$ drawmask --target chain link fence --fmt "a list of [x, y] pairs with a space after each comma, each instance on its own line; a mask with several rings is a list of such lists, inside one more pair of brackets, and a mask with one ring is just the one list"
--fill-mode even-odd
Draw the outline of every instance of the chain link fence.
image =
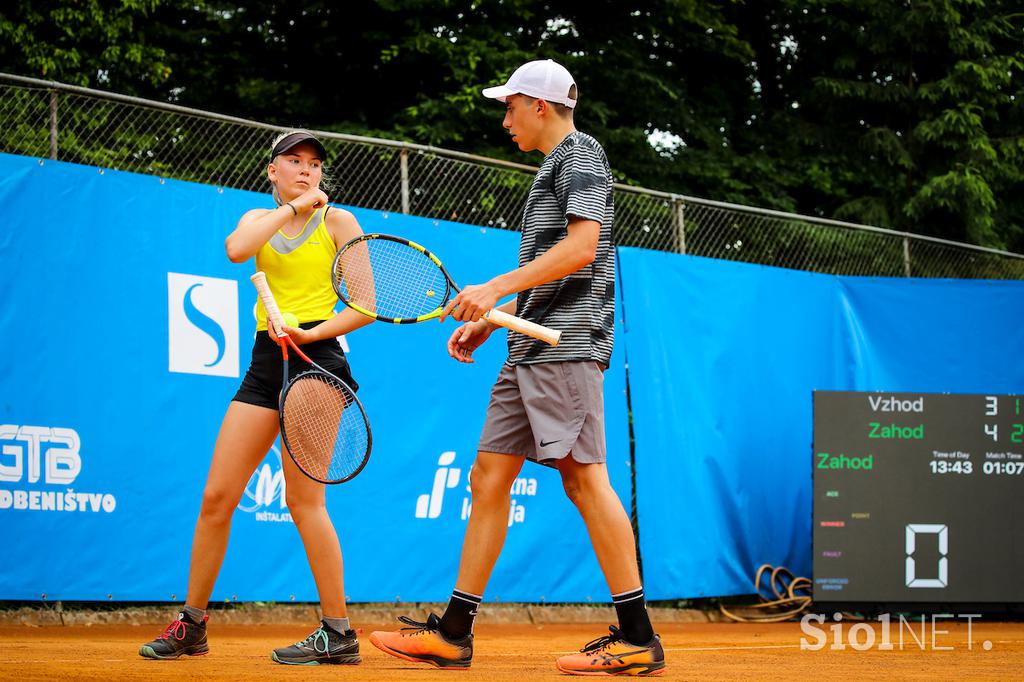
[[[157, 102], [0, 73], [0, 111], [8, 132], [3, 136], [2, 151], [247, 190], [268, 191], [265, 170], [272, 139], [286, 128]], [[723, 203], [616, 184], [616, 241], [623, 245], [833, 274], [883, 276], [1024, 279], [1024, 256], [995, 250], [878, 228]], [[536, 168], [422, 145], [317, 131], [330, 155], [328, 193], [337, 203], [516, 231]]]

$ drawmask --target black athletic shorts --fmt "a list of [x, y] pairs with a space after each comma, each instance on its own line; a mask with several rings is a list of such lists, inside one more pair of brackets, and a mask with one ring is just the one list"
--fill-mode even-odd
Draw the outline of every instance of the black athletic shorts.
[[[282, 389], [282, 356], [280, 348], [270, 337], [267, 331], [261, 331], [256, 334], [250, 365], [233, 400], [277, 410], [279, 406], [279, 396]], [[355, 392], [359, 387], [352, 377], [348, 362], [338, 341], [332, 338], [300, 346], [303, 352], [312, 360], [347, 383]], [[289, 378], [309, 369], [309, 365], [292, 351], [289, 355]], [[299, 325], [305, 330], [316, 326], [320, 322], [310, 322]]]

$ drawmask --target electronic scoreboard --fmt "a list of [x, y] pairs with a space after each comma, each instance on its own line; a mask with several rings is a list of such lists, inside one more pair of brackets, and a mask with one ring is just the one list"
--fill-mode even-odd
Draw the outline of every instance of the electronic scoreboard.
[[816, 391], [814, 397], [813, 488], [813, 595], [816, 603], [932, 603], [1011, 604], [1024, 602], [1024, 396]]

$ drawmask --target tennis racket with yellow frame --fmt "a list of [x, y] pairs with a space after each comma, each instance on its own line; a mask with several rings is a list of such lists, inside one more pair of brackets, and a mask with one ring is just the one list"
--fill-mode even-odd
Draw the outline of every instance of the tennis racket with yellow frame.
[[[460, 290], [438, 257], [421, 245], [401, 237], [371, 232], [354, 238], [341, 247], [336, 255], [332, 268], [333, 287], [340, 300], [349, 307], [376, 320], [397, 324], [417, 323], [439, 317], [447, 304]], [[560, 332], [492, 308], [484, 317], [492, 323], [521, 333], [555, 346], [561, 337]]]

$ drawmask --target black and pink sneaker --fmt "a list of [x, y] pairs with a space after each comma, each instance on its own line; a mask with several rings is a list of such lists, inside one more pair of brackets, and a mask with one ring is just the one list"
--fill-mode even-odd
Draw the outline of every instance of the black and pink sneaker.
[[206, 624], [209, 616], [204, 617], [202, 623], [196, 624], [185, 613], [179, 613], [178, 619], [172, 622], [158, 638], [142, 646], [139, 651], [140, 656], [153, 659], [175, 659], [183, 655], [195, 656], [209, 653]]

